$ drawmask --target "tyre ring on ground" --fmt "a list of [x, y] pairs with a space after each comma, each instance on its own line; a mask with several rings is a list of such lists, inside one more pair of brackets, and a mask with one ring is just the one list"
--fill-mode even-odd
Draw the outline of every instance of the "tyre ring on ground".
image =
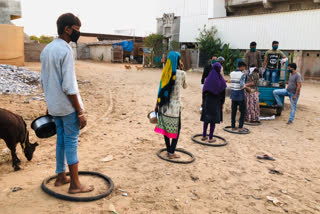
[[254, 126], [260, 126], [262, 124], [259, 120], [258, 122], [252, 123], [248, 122], [244, 122], [245, 125]]
[[176, 159], [172, 159], [166, 158], [162, 156], [161, 155], [162, 152], [167, 151], [165, 147], [164, 149], [159, 150], [157, 154], [157, 155], [160, 159], [165, 160], [169, 162], [183, 164], [187, 164], [191, 163], [195, 161], [195, 158], [193, 154], [187, 151], [180, 149], [176, 149], [175, 151], [183, 153], [189, 155], [191, 158], [191, 160], [187, 161], [181, 161]]
[[[51, 196], [55, 197], [56, 198], [69, 201], [80, 202], [86, 202], [98, 200], [103, 198], [106, 197], [112, 193], [114, 186], [113, 181], [107, 176], [97, 172], [85, 171], [81, 171], [80, 170], [79, 175], [90, 175], [97, 176], [103, 179], [108, 183], [109, 187], [107, 191], [106, 192], [96, 196], [84, 197], [75, 197], [54, 192], [54, 191], [48, 188], [46, 184], [50, 182], [52, 180], [57, 178], [57, 175], [49, 177], [43, 180], [43, 181], [41, 185], [42, 190]], [[69, 175], [69, 173], [66, 174]]]
[[223, 143], [221, 144], [217, 144], [216, 142], [212, 143], [208, 143], [200, 141], [199, 141], [195, 138], [203, 135], [202, 134], [198, 134], [196, 136], [195, 134], [192, 138], [192, 141], [199, 144], [209, 146], [215, 147], [219, 147], [226, 146], [228, 143], [226, 139], [222, 137], [215, 135], [213, 135], [214, 137], [223, 141]]
[[235, 134], [249, 134], [250, 132], [250, 130], [246, 128], [243, 128], [247, 131], [245, 132], [244, 132], [240, 133], [242, 132], [232, 131], [232, 127], [230, 126], [226, 126], [224, 129], [224, 131]]

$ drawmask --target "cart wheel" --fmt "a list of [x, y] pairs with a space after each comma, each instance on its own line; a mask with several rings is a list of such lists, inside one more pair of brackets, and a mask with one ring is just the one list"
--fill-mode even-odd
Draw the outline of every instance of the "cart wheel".
[[281, 116], [282, 110], [282, 108], [277, 108], [276, 111], [276, 116]]

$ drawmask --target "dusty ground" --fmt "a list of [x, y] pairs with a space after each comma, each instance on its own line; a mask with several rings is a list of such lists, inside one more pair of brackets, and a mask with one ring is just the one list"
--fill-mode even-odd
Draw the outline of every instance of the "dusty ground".
[[[77, 65], [77, 74], [80, 81], [80, 89], [86, 108], [89, 126], [81, 132], [79, 149], [80, 169], [101, 172], [111, 177], [115, 184], [115, 190], [108, 198], [90, 203], [75, 203], [58, 200], [43, 193], [39, 186], [44, 178], [54, 174], [55, 166], [55, 137], [43, 140], [37, 139], [30, 129], [31, 141], [40, 143], [32, 161], [28, 162], [18, 146], [18, 155], [22, 161], [22, 170], [14, 172], [10, 161], [0, 164], [0, 213], [108, 213], [109, 204], [113, 204], [119, 213], [236, 213], [250, 214], [263, 213], [320, 213], [320, 146], [319, 142], [320, 108], [320, 85], [303, 84], [302, 93], [299, 101], [296, 120], [292, 126], [285, 125], [289, 114], [288, 99], [282, 116], [273, 121], [264, 122], [261, 127], [250, 127], [252, 134], [240, 136], [224, 132], [222, 128], [230, 123], [230, 99], [225, 106], [225, 122], [217, 127], [216, 134], [225, 137], [229, 142], [228, 146], [220, 148], [206, 147], [191, 142], [191, 136], [201, 132], [202, 125], [199, 120], [200, 88], [200, 73], [187, 73], [187, 79], [189, 86], [183, 93], [184, 110], [182, 114], [182, 134], [178, 145], [191, 152], [196, 156], [196, 161], [188, 165], [179, 165], [163, 161], [156, 156], [156, 152], [164, 146], [163, 137], [153, 132], [154, 126], [148, 122], [146, 116], [149, 111], [153, 110], [160, 76], [160, 70], [125, 71], [122, 65], [96, 63], [88, 61], [79, 61]], [[44, 101], [29, 101], [29, 104], [23, 103], [30, 97], [0, 95], [1, 107], [22, 115], [29, 126], [32, 120], [46, 111]], [[276, 158], [275, 162], [257, 160], [255, 155], [267, 153]], [[85, 181], [96, 185], [96, 193], [104, 188], [100, 180], [83, 178]], [[276, 197], [280, 202], [280, 206], [267, 201], [267, 196]], [[40, 63], [27, 64], [28, 68], [39, 71]], [[113, 161], [101, 163], [100, 159], [113, 154]], [[276, 169], [284, 175], [270, 174], [268, 169]], [[22, 187], [22, 191], [12, 192], [12, 187]], [[6, 144], [0, 141], [0, 153]], [[129, 195], [125, 198], [120, 190], [125, 190]], [[263, 111], [267, 116], [274, 112]], [[57, 190], [61, 192], [66, 191], [66, 187]]]

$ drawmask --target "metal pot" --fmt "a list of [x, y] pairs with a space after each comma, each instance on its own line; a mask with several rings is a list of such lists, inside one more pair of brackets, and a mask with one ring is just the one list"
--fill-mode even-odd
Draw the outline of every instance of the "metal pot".
[[56, 126], [53, 117], [50, 115], [46, 115], [44, 116], [38, 117], [38, 118], [34, 120], [31, 124], [31, 128], [35, 131], [37, 137], [42, 138], [48, 138], [54, 136], [56, 133]]
[[150, 122], [150, 123], [155, 124], [157, 123], [157, 113], [154, 111], [150, 112], [149, 112], [147, 116]]
[[270, 83], [270, 81], [262, 80], [264, 81], [259, 81], [259, 86], [261, 86], [265, 87], [269, 85]]
[[278, 83], [272, 83], [272, 87], [280, 87], [280, 84]]

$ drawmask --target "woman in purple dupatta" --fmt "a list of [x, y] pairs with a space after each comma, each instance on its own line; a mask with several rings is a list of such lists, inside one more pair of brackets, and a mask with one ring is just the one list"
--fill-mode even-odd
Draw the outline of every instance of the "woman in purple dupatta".
[[217, 63], [213, 64], [211, 69], [212, 69], [209, 75], [206, 79], [204, 83], [203, 92], [204, 96], [203, 105], [203, 110], [201, 115], [201, 119], [204, 123], [203, 128], [203, 132], [202, 141], [208, 140], [207, 133], [207, 128], [210, 123], [209, 143], [213, 143], [217, 140], [213, 138], [215, 128], [215, 124], [218, 124], [223, 121], [223, 105], [225, 101], [225, 90], [227, 86], [225, 80], [221, 74], [221, 64], [217, 62]]

